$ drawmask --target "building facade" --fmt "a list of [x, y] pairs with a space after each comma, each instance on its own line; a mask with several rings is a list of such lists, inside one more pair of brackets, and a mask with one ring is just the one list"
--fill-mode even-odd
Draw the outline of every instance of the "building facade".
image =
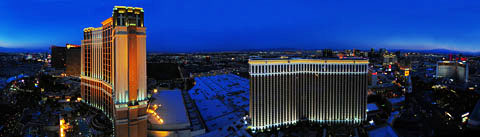
[[250, 106], [249, 117], [251, 118], [252, 130], [258, 130], [292, 124], [297, 122], [306, 120], [322, 124], [348, 124], [352, 125], [359, 124], [366, 119], [367, 94], [368, 76], [368, 60], [331, 60], [309, 59], [276, 59], [270, 60], [256, 59], [254, 60], [249, 60], [250, 86]]
[[81, 72], [81, 46], [79, 45], [66, 44], [66, 60], [65, 62], [66, 66], [65, 70], [65, 74], [69, 76], [79, 77]]
[[465, 61], [439, 61], [437, 62], [436, 77], [439, 78], [450, 78], [458, 80], [461, 82], [468, 82], [468, 63]]
[[377, 75], [378, 77], [378, 72], [372, 72], [371, 75], [371, 86], [376, 87], [378, 82], [378, 78]]
[[383, 56], [383, 65], [392, 65], [397, 63], [397, 56], [394, 54], [386, 54], [384, 55]]
[[66, 63], [66, 47], [55, 46], [51, 46], [51, 67], [52, 67], [58, 70], [62, 70], [65, 69]]
[[95, 108], [102, 110], [108, 118], [112, 121], [114, 128], [115, 136], [143, 137], [147, 136], [147, 120], [146, 65], [146, 35], [143, 20], [144, 12], [142, 8], [135, 7], [115, 6], [111, 17], [102, 22], [102, 26], [95, 28], [84, 28], [84, 40], [82, 40], [81, 61], [81, 94], [84, 102]]

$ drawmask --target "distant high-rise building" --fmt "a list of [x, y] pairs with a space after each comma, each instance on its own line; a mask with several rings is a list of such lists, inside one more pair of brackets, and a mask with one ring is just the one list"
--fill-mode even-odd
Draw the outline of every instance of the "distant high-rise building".
[[356, 57], [363, 56], [364, 55], [362, 51], [354, 49], [353, 50], [353, 56], [358, 56]]
[[373, 86], [377, 86], [378, 80], [378, 72], [372, 72], [371, 75], [372, 75], [371, 80], [371, 85]]
[[403, 75], [402, 79], [401, 79], [404, 84], [405, 90], [406, 92], [411, 93], [412, 91], [412, 83], [410, 74], [412, 69], [410, 66], [404, 66], [400, 67], [400, 73], [402, 77]]
[[392, 65], [397, 63], [397, 56], [393, 54], [386, 54], [384, 55], [383, 56], [383, 65]]
[[457, 65], [457, 76], [460, 81], [468, 82], [468, 72], [469, 74], [468, 63], [466, 62], [458, 62]]
[[66, 63], [66, 47], [52, 46], [51, 47], [51, 66], [56, 69], [62, 70], [65, 69]]
[[84, 102], [100, 110], [112, 121], [114, 128], [115, 136], [120, 137], [143, 137], [147, 136], [147, 114], [146, 61], [146, 34], [143, 20], [144, 12], [142, 8], [135, 7], [115, 6], [111, 17], [102, 22], [102, 26], [97, 28], [84, 28], [84, 40], [82, 40], [81, 59], [81, 94]]
[[401, 55], [401, 52], [399, 51], [395, 51], [394, 54], [398, 57], [402, 56]]
[[368, 60], [362, 59], [327, 60], [315, 59], [251, 59], [249, 62], [250, 84], [250, 108], [249, 115], [253, 129], [256, 130], [293, 124], [299, 121], [307, 120], [321, 124], [345, 124], [354, 125], [359, 124], [366, 119], [367, 90], [368, 80]]
[[347, 49], [345, 50], [344, 51], [344, 56], [356, 56], [354, 55], [355, 49], [351, 50], [349, 49]]
[[439, 61], [437, 62], [436, 77], [441, 78], [450, 78], [459, 80], [463, 82], [468, 82], [468, 63], [465, 61]]
[[375, 53], [375, 49], [373, 48], [371, 48], [371, 50], [369, 54], [369, 57], [373, 57]]
[[360, 57], [364, 58], [369, 57], [369, 53], [371, 53], [367, 51], [355, 50], [355, 57]]
[[66, 62], [65, 60], [66, 67], [65, 74], [71, 76], [75, 76], [79, 77], [81, 72], [81, 46], [79, 45], [67, 44], [66, 47]]
[[323, 51], [323, 55], [322, 53], [323, 57], [333, 57], [334, 56], [333, 51], [334, 50], [328, 49], [324, 49]]
[[72, 76], [80, 76], [80, 67], [81, 61], [80, 63], [81, 57], [81, 49], [79, 45], [66, 44], [66, 47], [54, 46], [51, 47], [52, 56], [51, 61], [51, 66], [55, 68], [55, 69], [65, 73], [66, 74]]
[[382, 56], [386, 54], [387, 53], [389, 52], [384, 48], [380, 48], [379, 51], [380, 56]]

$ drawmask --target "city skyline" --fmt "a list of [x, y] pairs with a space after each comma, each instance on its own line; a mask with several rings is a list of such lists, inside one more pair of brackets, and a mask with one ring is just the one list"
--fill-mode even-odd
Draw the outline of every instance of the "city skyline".
[[[20, 1], [8, 1], [0, 3], [1, 11], [13, 14], [6, 14], [5, 19], [0, 25], [7, 26], [5, 31], [0, 32], [0, 47], [13, 48], [40, 49], [47, 49], [52, 45], [62, 45], [66, 43], [79, 44], [82, 36], [77, 30], [99, 23], [92, 21], [106, 19], [108, 15], [98, 14], [107, 12], [115, 5], [124, 5], [142, 7], [150, 12], [145, 20], [149, 28], [147, 40], [147, 52], [174, 52], [221, 51], [282, 48], [289, 49], [321, 49], [325, 48], [358, 49], [378, 48], [399, 49], [446, 49], [467, 52], [480, 52], [476, 45], [480, 43], [476, 38], [480, 33], [475, 6], [480, 4], [475, 2], [441, 1], [423, 1], [385, 2], [381, 1], [363, 2], [298, 2], [276, 1], [253, 2], [249, 1], [241, 2], [210, 1], [206, 2], [150, 1], [110, 1], [93, 4], [83, 1], [44, 0], [39, 2], [29, 1], [27, 5]], [[20, 4], [23, 8], [15, 8]]]
[[293, 1], [289, 0], [239, 1], [210, 0], [204, 1], [109, 0], [105, 1], [37, 0], [15, 1], [10, 0], [0, 2], [0, 12], [4, 12], [0, 26], [5, 27], [0, 33], [0, 118], [0, 136], [95, 136], [138, 137], [157, 136], [199, 137], [338, 136], [374, 137], [423, 136], [480, 136], [480, 47], [480, 20], [477, 8], [480, 2], [471, 2], [443, 0], [406, 1], [390, 1], [372, 0], [356, 2], [338, 1]]

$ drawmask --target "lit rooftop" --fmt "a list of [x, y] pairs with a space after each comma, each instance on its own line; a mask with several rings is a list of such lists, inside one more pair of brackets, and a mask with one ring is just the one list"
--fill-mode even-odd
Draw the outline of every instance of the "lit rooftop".
[[114, 10], [122, 9], [135, 10], [141, 10], [139, 11], [143, 12], [143, 8], [139, 7], [135, 7], [121, 6], [114, 6]]
[[367, 64], [369, 63], [367, 59], [363, 58], [347, 58], [341, 59], [337, 58], [333, 58], [313, 59], [305, 59], [295, 58], [291, 59], [273, 58], [255, 58], [253, 59], [249, 59], [248, 63], [251, 64], [277, 64], [296, 63], [337, 63], [346, 64], [344, 63], [353, 64]]
[[159, 92], [152, 95], [155, 99], [154, 101], [150, 103], [151, 105], [158, 104], [156, 105], [161, 105], [156, 111], [156, 113], [165, 121], [162, 123], [158, 122], [160, 121], [154, 120], [149, 121], [155, 124], [178, 124], [189, 123], [188, 119], [187, 114], [181, 93], [181, 91], [177, 90], [166, 90], [164, 91], [159, 91]]

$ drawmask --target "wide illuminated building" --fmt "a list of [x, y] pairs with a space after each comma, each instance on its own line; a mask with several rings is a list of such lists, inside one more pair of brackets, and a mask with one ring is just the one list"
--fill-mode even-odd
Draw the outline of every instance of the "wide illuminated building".
[[366, 119], [367, 90], [368, 80], [368, 60], [362, 59], [335, 59], [331, 60], [313, 59], [251, 59], [249, 62], [250, 84], [250, 108], [249, 115], [251, 119], [252, 129], [257, 130], [293, 124], [300, 121], [310, 121], [322, 124], [335, 124], [358, 125]]
[[121, 137], [125, 136], [134, 137], [147, 135], [147, 116], [146, 109], [147, 105], [146, 82], [146, 35], [143, 20], [144, 12], [142, 8], [134, 7], [114, 6], [112, 17], [103, 21], [101, 27], [94, 28], [92, 27], [84, 29], [84, 40], [82, 40], [81, 59], [81, 95], [84, 102], [102, 111], [113, 122], [115, 135]]
[[468, 82], [468, 63], [465, 61], [438, 61], [437, 64], [436, 73], [436, 77], [439, 78], [449, 78], [458, 80], [461, 82]]

